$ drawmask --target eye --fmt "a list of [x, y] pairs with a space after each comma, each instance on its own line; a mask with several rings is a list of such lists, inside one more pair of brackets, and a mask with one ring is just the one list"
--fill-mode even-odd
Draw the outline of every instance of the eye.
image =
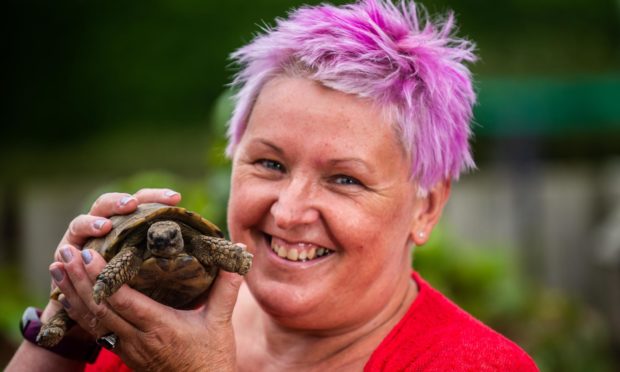
[[171, 240], [172, 239], [176, 238], [177, 234], [177, 230], [175, 229], [174, 231], [173, 229], [170, 235]]
[[278, 171], [281, 172], [285, 172], [285, 167], [280, 163], [274, 160], [266, 159], [261, 159], [257, 161], [257, 165], [258, 164], [265, 168]]
[[333, 182], [339, 185], [352, 185], [363, 186], [363, 185], [359, 180], [354, 177], [349, 176], [345, 175], [337, 175], [333, 177]]

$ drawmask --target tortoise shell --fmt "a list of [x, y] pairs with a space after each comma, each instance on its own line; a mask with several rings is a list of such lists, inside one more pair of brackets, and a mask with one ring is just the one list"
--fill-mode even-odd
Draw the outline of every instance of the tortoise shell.
[[[191, 244], [192, 238], [198, 235], [206, 235], [220, 238], [224, 236], [217, 226], [199, 215], [184, 208], [156, 203], [147, 203], [139, 205], [136, 211], [127, 215], [120, 215], [111, 217], [113, 228], [106, 236], [89, 240], [82, 248], [92, 249], [101, 254], [106, 261], [112, 259], [124, 245], [130, 244], [139, 248], [141, 252], [146, 253], [146, 236], [149, 228], [154, 222], [166, 220], [173, 221], [180, 226], [186, 249]], [[157, 301], [172, 307], [181, 308], [188, 307], [197, 297], [206, 292], [217, 275], [218, 267], [214, 266], [208, 267], [203, 266], [196, 258], [188, 254], [186, 250], [170, 258], [154, 257], [146, 257], [138, 273], [128, 284], [132, 287]]]

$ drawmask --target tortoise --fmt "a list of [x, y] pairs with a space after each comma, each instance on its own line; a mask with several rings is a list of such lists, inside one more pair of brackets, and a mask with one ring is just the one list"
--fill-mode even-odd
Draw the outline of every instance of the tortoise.
[[[111, 217], [113, 228], [105, 237], [93, 238], [86, 242], [82, 249], [92, 249], [100, 253], [107, 263], [96, 279], [93, 289], [93, 299], [98, 304], [114, 293], [125, 283], [159, 302], [172, 307], [182, 309], [190, 308], [197, 299], [205, 295], [220, 269], [245, 275], [251, 267], [252, 255], [244, 250], [242, 246], [233, 243], [223, 238], [223, 234], [217, 226], [199, 215], [184, 208], [155, 203], [146, 203], [138, 206], [137, 210], [130, 214]], [[55, 346], [62, 338], [67, 330], [73, 323], [65, 310], [61, 309], [42, 326], [36, 340], [39, 345], [49, 348]], [[56, 300], [61, 293], [57, 288], [50, 296]]]

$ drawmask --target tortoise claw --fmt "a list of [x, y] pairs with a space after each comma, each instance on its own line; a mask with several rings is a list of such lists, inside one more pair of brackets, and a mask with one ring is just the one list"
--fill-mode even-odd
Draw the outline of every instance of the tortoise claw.
[[241, 275], [246, 275], [250, 269], [252, 264], [253, 255], [246, 251], [244, 250], [239, 254], [241, 257], [239, 261], [239, 268], [237, 272]]
[[106, 286], [104, 282], [99, 281], [94, 285], [93, 290], [93, 299], [96, 304], [101, 304], [102, 300], [106, 298]]
[[51, 348], [58, 344], [63, 337], [65, 332], [61, 327], [53, 326], [48, 327], [44, 326], [40, 331], [36, 339], [37, 344], [46, 348]]

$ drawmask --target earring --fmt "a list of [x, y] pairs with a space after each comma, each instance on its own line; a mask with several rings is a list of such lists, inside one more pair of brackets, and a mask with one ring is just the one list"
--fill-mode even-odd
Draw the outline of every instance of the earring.
[[418, 238], [423, 239], [424, 239], [426, 235], [424, 231], [420, 231], [417, 233], [418, 237]]

